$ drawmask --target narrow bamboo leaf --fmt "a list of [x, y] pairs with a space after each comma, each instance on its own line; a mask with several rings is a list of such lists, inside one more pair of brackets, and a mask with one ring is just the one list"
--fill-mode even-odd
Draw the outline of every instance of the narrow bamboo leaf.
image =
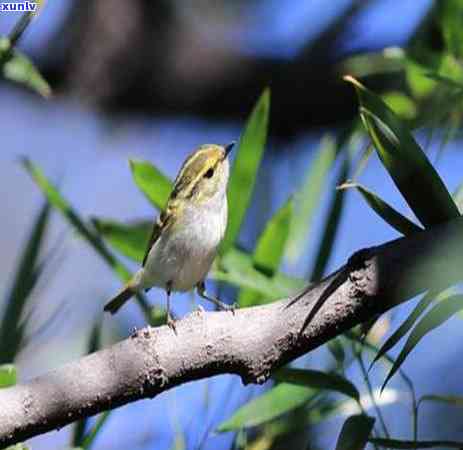
[[391, 378], [396, 372], [410, 353], [425, 335], [441, 325], [463, 308], [463, 295], [452, 295], [436, 305], [420, 320], [411, 333], [399, 355], [385, 380], [381, 389], [383, 389]]
[[397, 211], [378, 196], [363, 186], [357, 183], [345, 183], [338, 188], [340, 189], [355, 188], [362, 196], [375, 213], [379, 215], [384, 221], [403, 235], [410, 235], [423, 230]]
[[421, 403], [425, 401], [428, 401], [448, 404], [453, 406], [462, 407], [463, 407], [463, 397], [450, 395], [425, 395], [420, 398], [419, 403]]
[[[324, 274], [335, 243], [337, 232], [344, 207], [345, 191], [337, 189], [332, 191], [333, 193], [325, 223], [322, 237], [316, 255], [315, 263], [309, 278], [312, 281], [320, 280]], [[349, 158], [345, 158], [338, 177], [336, 185], [339, 185], [346, 180], [350, 170], [350, 162]]]
[[51, 96], [51, 88], [29, 59], [15, 48], [15, 46], [34, 17], [39, 11], [42, 1], [35, 3], [35, 11], [28, 11], [23, 13], [7, 37], [0, 38], [0, 70], [4, 77], [13, 81], [20, 83], [46, 97]]
[[3, 364], [1, 365], [0, 366], [0, 388], [4, 388], [15, 385], [17, 381], [17, 374], [16, 367], [12, 364]]
[[[426, 158], [427, 167], [419, 167], [419, 164], [413, 164], [409, 158], [408, 162], [404, 157], [401, 166], [399, 161], [387, 160], [388, 155], [382, 160], [405, 199], [417, 217], [426, 228], [458, 217], [459, 213], [453, 201], [449, 202], [450, 196], [444, 184]], [[377, 148], [389, 148], [389, 154], [393, 149], [404, 148], [393, 131], [367, 110], [362, 110], [362, 115], [368, 128], [370, 135], [374, 141]], [[423, 153], [423, 158], [427, 157]]]
[[[266, 425], [266, 429], [270, 435], [274, 437], [298, 431], [307, 430], [307, 427], [312, 427], [321, 423], [334, 417], [340, 418], [344, 418], [360, 413], [359, 401], [352, 399], [347, 399], [339, 401], [334, 401], [325, 397], [317, 397], [317, 400], [310, 403], [309, 407], [302, 410], [300, 415], [292, 415], [288, 418], [284, 416]], [[403, 396], [403, 392], [391, 389], [387, 389], [381, 396], [378, 391], [374, 391], [374, 405], [369, 392], [360, 397], [360, 402], [365, 410], [372, 410], [377, 407], [383, 407], [398, 403]]]
[[[9, 54], [4, 58], [3, 64], [0, 65], [3, 76], [7, 79], [23, 85], [44, 97], [50, 97], [52, 92], [50, 86], [33, 64], [24, 54], [15, 49], [11, 49]], [[5, 56], [5, 46], [8, 41], [4, 39], [0, 45], [3, 49], [3, 53]]]
[[295, 195], [295, 199], [293, 219], [291, 225], [290, 238], [287, 245], [286, 256], [287, 260], [293, 263], [300, 257], [306, 247], [306, 243], [309, 235], [311, 222], [322, 195], [323, 187], [330, 169], [336, 157], [337, 149], [335, 140], [330, 136], [323, 139], [315, 159], [311, 164], [302, 187]]
[[341, 430], [336, 446], [336, 450], [363, 450], [366, 446], [374, 424], [375, 420], [374, 418], [364, 415], [353, 415], [346, 419]]
[[371, 142], [365, 149], [362, 156], [361, 157], [358, 161], [356, 166], [353, 171], [352, 180], [355, 182], [361, 175], [366, 168], [372, 154], [374, 150], [373, 145], [372, 147]]
[[438, 448], [450, 448], [463, 449], [463, 442], [449, 441], [413, 441], [401, 440], [378, 438], [370, 438], [369, 442], [377, 446], [385, 448], [400, 449], [415, 449]]
[[418, 303], [412, 312], [399, 327], [386, 341], [382, 346], [371, 363], [370, 369], [376, 361], [385, 355], [389, 350], [395, 346], [400, 339], [408, 333], [425, 310], [437, 297], [441, 297], [443, 295], [448, 295], [448, 289], [440, 293], [433, 291], [428, 291]]
[[8, 363], [13, 361], [21, 348], [23, 343], [24, 333], [24, 327], [20, 326], [25, 307], [38, 280], [43, 266], [39, 264], [39, 254], [46, 236], [47, 227], [49, 222], [50, 208], [50, 204], [46, 201], [40, 211], [36, 219], [29, 236], [25, 247], [22, 253], [18, 267], [16, 271], [11, 289], [6, 299], [6, 304], [0, 328], [0, 363]]
[[104, 246], [98, 235], [90, 228], [59, 192], [56, 187], [51, 184], [40, 169], [27, 159], [23, 159], [23, 164], [26, 169], [48, 200], [56, 209], [62, 213], [64, 217], [76, 230], [85, 240], [89, 242], [92, 246], [119, 275], [124, 278], [124, 282], [128, 278], [129, 274], [115, 259]]
[[406, 126], [381, 99], [352, 77], [346, 75], [345, 80], [351, 83], [355, 86], [361, 106], [360, 111], [361, 117], [374, 144], [380, 158], [396, 185], [419, 220], [427, 227], [450, 220], [459, 216], [458, 210], [443, 182]]
[[130, 160], [130, 166], [134, 181], [140, 190], [157, 210], [162, 210], [165, 206], [173, 186], [173, 183], [158, 169], [154, 165], [147, 161]]
[[245, 269], [243, 268], [224, 271], [220, 270], [213, 270], [210, 274], [210, 278], [219, 281], [225, 282], [240, 288], [249, 289], [256, 292], [259, 296], [260, 301], [267, 302], [289, 295], [295, 292], [305, 286], [304, 280], [287, 277], [282, 274], [278, 274], [271, 278], [267, 277], [252, 267], [252, 264]]
[[[89, 227], [64, 197], [60, 194], [58, 190], [46, 177], [41, 170], [28, 159], [24, 158], [22, 162], [25, 168], [52, 206], [61, 213], [66, 220], [71, 224], [82, 238], [89, 243], [92, 247], [114, 271], [123, 282], [127, 281], [130, 277], [130, 271], [119, 261], [115, 257], [106, 247], [98, 234], [90, 227]], [[145, 298], [142, 294], [137, 294], [137, 299], [148, 321], [151, 319], [150, 307]]]
[[218, 431], [223, 432], [232, 431], [257, 426], [270, 421], [307, 403], [316, 395], [317, 391], [310, 388], [285, 383], [281, 383], [243, 406], [236, 411], [231, 418], [219, 425]]
[[289, 233], [289, 229], [293, 212], [293, 200], [291, 197], [276, 213], [269, 221], [260, 237], [259, 237], [253, 259], [255, 268], [270, 276], [274, 275], [278, 271], [282, 258]]
[[106, 411], [99, 416], [94, 426], [84, 438], [82, 444], [82, 450], [90, 450], [93, 445], [96, 438], [107, 421], [110, 415], [111, 411]]
[[266, 300], [272, 300], [296, 292], [306, 285], [306, 281], [302, 279], [287, 276], [280, 272], [270, 278], [254, 268], [252, 256], [236, 248], [232, 247], [223, 257], [220, 262], [220, 270], [216, 266], [210, 274], [211, 278], [221, 281], [227, 282], [238, 287], [243, 288], [250, 289], [262, 294]]
[[27, 11], [22, 14], [20, 18], [15, 24], [15, 25], [11, 31], [8, 35], [8, 39], [10, 40], [12, 46], [15, 46], [22, 36], [34, 17], [38, 15], [43, 5], [44, 0], [40, 0], [33, 3], [34, 7], [35, 7], [33, 11]]
[[229, 218], [226, 233], [220, 249], [220, 254], [223, 255], [234, 244], [238, 237], [241, 225], [243, 221], [250, 202], [257, 174], [263, 155], [267, 136], [270, 106], [270, 90], [266, 88], [257, 102], [246, 124], [243, 132], [239, 140], [238, 146], [234, 163], [232, 169], [228, 189]]
[[94, 218], [92, 221], [96, 229], [109, 245], [125, 256], [139, 263], [142, 261], [152, 228], [152, 222], [146, 221], [142, 221], [126, 224], [106, 219]]
[[300, 385], [316, 389], [323, 389], [335, 391], [346, 395], [352, 398], [359, 400], [360, 396], [356, 387], [349, 381], [345, 378], [334, 373], [326, 373], [321, 371], [305, 369], [286, 368], [282, 368], [275, 373], [272, 377], [278, 381]]
[[[258, 240], [253, 257], [253, 267], [271, 279], [278, 270], [283, 256], [286, 243], [288, 238], [293, 208], [293, 200], [291, 197], [273, 216], [268, 222]], [[261, 299], [261, 295], [254, 291], [246, 290], [241, 290], [238, 301], [238, 304], [242, 306], [249, 306], [258, 303]]]

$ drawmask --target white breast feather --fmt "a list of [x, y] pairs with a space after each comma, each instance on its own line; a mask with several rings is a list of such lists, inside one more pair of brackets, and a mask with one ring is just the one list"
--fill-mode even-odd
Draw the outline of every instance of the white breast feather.
[[182, 215], [184, 219], [183, 223], [177, 227], [175, 232], [162, 235], [151, 249], [141, 276], [141, 284], [144, 289], [154, 286], [165, 288], [167, 283], [172, 281], [172, 291], [189, 291], [198, 283], [205, 278], [216, 255], [217, 249], [224, 235], [227, 221], [227, 201], [217, 199], [217, 204], [207, 205], [207, 210], [196, 206]]

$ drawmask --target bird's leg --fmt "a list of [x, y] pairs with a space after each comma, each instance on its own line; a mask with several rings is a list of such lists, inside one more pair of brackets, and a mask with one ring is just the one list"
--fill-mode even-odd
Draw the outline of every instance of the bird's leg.
[[176, 330], [175, 321], [171, 315], [170, 300], [172, 286], [172, 282], [170, 280], [166, 285], [167, 305], [167, 324], [176, 334]]
[[206, 292], [205, 282], [203, 281], [202, 281], [197, 284], [197, 291], [200, 297], [204, 299], [209, 301], [217, 306], [220, 310], [231, 311], [234, 313], [236, 306], [235, 304], [231, 305], [229, 305], [220, 301], [219, 299], [209, 296]]

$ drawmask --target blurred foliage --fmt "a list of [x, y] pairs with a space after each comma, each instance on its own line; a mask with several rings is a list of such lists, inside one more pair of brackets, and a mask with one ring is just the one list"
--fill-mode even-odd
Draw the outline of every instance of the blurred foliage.
[[15, 385], [17, 381], [17, 376], [16, 367], [12, 364], [3, 364], [1, 365], [0, 366], [0, 388], [3, 388]]
[[336, 445], [336, 450], [361, 450], [365, 448], [368, 442], [368, 439], [373, 427], [375, 420], [374, 418], [363, 415], [352, 415], [344, 423]]
[[232, 212], [229, 216], [227, 228], [219, 253], [223, 255], [230, 249], [238, 237], [239, 231], [250, 202], [255, 182], [258, 169], [260, 165], [266, 142], [270, 110], [270, 90], [266, 89], [257, 102], [246, 124], [243, 132], [239, 139], [238, 148], [234, 150], [236, 157], [232, 168], [228, 186], [228, 201], [230, 205], [233, 205]]
[[325, 137], [321, 142], [320, 147], [314, 160], [308, 170], [306, 178], [302, 187], [295, 195], [295, 211], [292, 218], [290, 233], [290, 239], [288, 244], [287, 257], [290, 262], [296, 262], [304, 251], [312, 219], [320, 202], [323, 190], [324, 183], [335, 159], [337, 150], [336, 141], [331, 137]]
[[30, 315], [26, 316], [25, 311], [28, 303], [32, 297], [33, 291], [37, 284], [43, 272], [47, 260], [41, 261], [39, 257], [45, 239], [49, 221], [50, 205], [46, 202], [39, 213], [26, 244], [20, 259], [18, 267], [16, 271], [10, 291], [7, 295], [5, 302], [5, 307], [1, 323], [0, 334], [0, 363], [8, 363], [13, 361], [23, 346], [25, 335], [25, 329], [30, 319]]
[[[437, 4], [432, 22], [442, 36], [442, 47], [437, 49], [420, 34], [404, 49], [388, 49], [372, 54], [351, 56], [339, 66], [346, 80], [354, 86], [359, 100], [359, 116], [341, 134], [323, 137], [300, 186], [268, 219], [252, 248], [243, 249], [239, 240], [240, 229], [251, 202], [269, 131], [270, 90], [264, 90], [246, 121], [238, 146], [229, 184], [229, 222], [225, 238], [211, 273], [211, 279], [234, 286], [241, 306], [254, 306], [298, 292], [308, 281], [283, 272], [286, 264], [300, 261], [313, 234], [311, 224], [322, 208], [324, 194], [328, 191], [329, 203], [324, 215], [320, 242], [315, 251], [313, 268], [307, 272], [309, 281], [322, 279], [333, 250], [346, 196], [355, 189], [379, 219], [391, 226], [401, 235], [410, 235], [458, 217], [462, 208], [463, 187], [451, 196], [441, 177], [412, 131], [417, 130], [430, 142], [436, 129], [440, 130], [440, 150], [444, 152], [446, 143], [458, 136], [463, 114], [463, 29], [461, 25], [463, 1], [449, 0]], [[356, 328], [328, 343], [332, 364], [319, 371], [302, 367], [284, 367], [272, 374], [273, 385], [238, 408], [230, 417], [215, 425], [218, 432], [234, 432], [234, 448], [276, 449], [279, 438], [308, 431], [313, 425], [334, 416], [347, 417], [340, 431], [336, 449], [364, 449], [369, 442], [376, 448], [431, 448], [436, 447], [461, 448], [463, 444], [452, 441], [418, 441], [418, 408], [424, 402], [437, 402], [456, 407], [463, 406], [462, 397], [449, 394], [429, 394], [417, 399], [412, 381], [403, 373], [402, 364], [422, 339], [463, 308], [462, 297], [454, 287], [442, 291], [430, 289], [418, 302], [414, 310], [382, 346]], [[84, 218], [66, 199], [38, 167], [26, 159], [23, 164], [47, 199], [29, 238], [7, 299], [1, 328], [0, 353], [0, 388], [16, 383], [16, 371], [12, 363], [21, 347], [26, 323], [24, 310], [44, 265], [38, 256], [45, 235], [51, 206], [61, 214], [82, 239], [88, 243], [123, 282], [131, 275], [116, 254], [140, 264], [151, 230], [152, 218], [123, 223], [110, 218]], [[381, 398], [373, 387], [364, 363], [364, 357], [388, 371], [382, 389], [395, 373], [399, 374], [409, 393], [411, 405], [411, 440], [392, 440], [381, 412], [382, 405], [398, 401], [393, 391], [384, 390]], [[32, 17], [24, 17], [11, 36], [0, 39], [0, 67], [5, 76], [25, 84], [45, 96], [50, 94], [48, 86], [31, 64], [13, 48]], [[357, 181], [373, 150], [377, 153], [385, 170], [416, 217], [416, 221], [397, 210]], [[131, 160], [130, 167], [134, 182], [153, 207], [162, 210], [172, 187], [172, 181], [150, 162]], [[91, 425], [88, 420], [80, 421], [75, 427], [72, 444], [76, 448], [90, 449], [109, 416], [106, 412]], [[377, 94], [366, 88], [371, 76], [385, 76], [394, 81], [384, 93]], [[143, 295], [137, 299], [148, 322], [154, 325], [162, 323], [164, 315], [151, 309]], [[355, 363], [364, 377], [364, 390], [347, 379], [345, 373]], [[101, 326], [97, 323], [89, 340], [88, 353], [98, 349]], [[397, 359], [391, 358], [387, 353], [408, 335]], [[338, 187], [328, 185], [332, 175]], [[366, 145], [364, 153], [359, 156], [359, 148]]]
[[[26, 29], [37, 13], [35, 12], [25, 12], [16, 24], [8, 36], [0, 36], [0, 71], [4, 78], [23, 85], [36, 92], [46, 98], [51, 96], [51, 88], [47, 82], [36, 68], [29, 58], [15, 48], [15, 46], [20, 39]], [[37, 12], [38, 12], [42, 2], [37, 2]]]
[[[0, 367], [0, 389], [9, 387], [14, 386], [17, 382], [17, 372], [16, 367], [12, 364], [2, 364]], [[18, 444], [8, 447], [4, 450], [28, 450], [27, 446], [19, 442]]]

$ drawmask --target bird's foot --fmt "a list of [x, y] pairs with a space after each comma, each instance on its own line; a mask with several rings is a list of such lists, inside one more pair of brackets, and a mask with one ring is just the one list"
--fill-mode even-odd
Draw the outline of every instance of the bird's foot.
[[167, 323], [168, 327], [172, 329], [172, 330], [177, 336], [176, 319], [173, 318], [171, 314], [168, 314], [167, 317]]
[[233, 315], [235, 315], [235, 311], [238, 307], [238, 305], [236, 302], [232, 304], [228, 304], [221, 302], [218, 301], [216, 304], [218, 306], [219, 310], [226, 311], [231, 311]]

